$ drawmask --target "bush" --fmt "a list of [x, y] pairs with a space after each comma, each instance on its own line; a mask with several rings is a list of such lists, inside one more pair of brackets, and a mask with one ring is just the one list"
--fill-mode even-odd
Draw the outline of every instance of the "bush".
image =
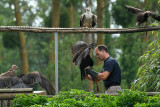
[[122, 93], [118, 96], [104, 95], [99, 96], [101, 97], [94, 97], [96, 96], [92, 93], [94, 92], [86, 92], [83, 90], [79, 90], [73, 89], [70, 91], [64, 91], [59, 93], [59, 95], [55, 96], [51, 97], [53, 98], [48, 98], [40, 95], [30, 94], [27, 96], [23, 94], [19, 95], [16, 96], [13, 101], [12, 100], [13, 105], [12, 107], [53, 107], [160, 107], [160, 95], [152, 96], [147, 96], [145, 92], [135, 91], [129, 90], [127, 89]]
[[35, 104], [44, 105], [48, 102], [47, 101], [48, 98], [44, 96], [40, 95], [32, 94], [28, 94], [27, 96], [23, 94], [17, 94], [15, 98], [14, 98], [12, 102], [13, 106], [11, 107], [22, 107], [23, 104], [23, 106], [27, 106], [27, 107]]
[[119, 96], [117, 96], [116, 101], [117, 106], [124, 107], [132, 107], [137, 103], [143, 103], [147, 102], [147, 96], [145, 92], [135, 91], [129, 90], [128, 89], [124, 90], [124, 92]]

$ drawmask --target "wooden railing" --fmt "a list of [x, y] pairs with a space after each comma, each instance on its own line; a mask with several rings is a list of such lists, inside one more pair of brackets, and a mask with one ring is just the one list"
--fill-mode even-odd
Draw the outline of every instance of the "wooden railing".
[[0, 26], [0, 32], [20, 32], [18, 31], [23, 32], [28, 32], [43, 33], [52, 33], [56, 32], [61, 33], [104, 33], [109, 34], [130, 33], [140, 32], [153, 31], [160, 30], [160, 26], [145, 27], [141, 27], [127, 28], [117, 28], [119, 29], [112, 28], [114, 29], [108, 28], [56, 28], [40, 27], [24, 26]]

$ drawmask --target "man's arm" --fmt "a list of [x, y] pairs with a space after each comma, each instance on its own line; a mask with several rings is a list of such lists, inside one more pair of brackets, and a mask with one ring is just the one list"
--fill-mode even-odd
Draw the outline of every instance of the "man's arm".
[[[110, 72], [109, 71], [105, 71], [102, 73], [98, 73], [89, 68], [87, 68], [85, 69], [86, 73], [86, 74], [85, 78], [89, 80], [95, 81], [106, 80], [110, 74]], [[88, 76], [88, 74], [89, 74], [89, 75]]]
[[109, 71], [105, 71], [102, 73], [98, 73], [97, 77], [95, 78], [99, 81], [102, 80], [106, 80], [110, 74], [110, 72]]

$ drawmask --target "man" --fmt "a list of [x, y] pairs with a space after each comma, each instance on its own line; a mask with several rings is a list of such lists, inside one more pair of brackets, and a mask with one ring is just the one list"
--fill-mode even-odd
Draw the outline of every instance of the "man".
[[102, 61], [104, 61], [104, 64], [102, 69], [100, 73], [98, 73], [94, 71], [90, 68], [89, 67], [85, 68], [86, 73], [86, 77], [84, 78], [94, 81], [98, 81], [103, 80], [105, 88], [106, 88], [107, 93], [114, 93], [121, 90], [120, 84], [121, 82], [121, 70], [119, 65], [117, 61], [109, 55], [108, 50], [108, 48], [106, 46], [102, 45], [98, 45], [95, 49], [96, 54], [97, 58], [101, 60]]

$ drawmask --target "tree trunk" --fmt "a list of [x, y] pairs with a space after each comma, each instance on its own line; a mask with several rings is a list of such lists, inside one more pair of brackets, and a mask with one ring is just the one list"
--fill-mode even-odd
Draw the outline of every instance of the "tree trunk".
[[70, 1], [69, 5], [67, 9], [68, 9], [69, 19], [70, 22], [69, 27], [72, 28], [73, 28], [74, 24], [74, 19], [73, 15], [74, 15], [72, 2]]
[[[53, 10], [52, 17], [52, 27], [59, 27], [60, 13], [60, 0], [52, 0], [52, 12]], [[51, 36], [50, 40], [51, 46], [50, 53], [49, 62], [51, 63], [55, 61], [54, 48], [54, 32]]]
[[[149, 39], [148, 33], [149, 35], [149, 32], [145, 32], [144, 36], [143, 37], [144, 40], [147, 44]], [[148, 6], [149, 3], [148, 0], [144, 0], [144, 6]], [[147, 24], [148, 26], [148, 21]]]
[[[25, 46], [25, 41], [24, 32], [19, 32], [20, 40], [20, 52], [22, 67], [22, 72], [21, 70], [22, 74], [27, 74], [28, 72], [28, 67], [29, 69], [28, 63], [27, 52]], [[22, 25], [21, 20], [21, 16], [19, 6], [19, 1], [17, 0], [13, 0], [15, 8], [16, 25], [18, 26], [21, 26]]]
[[[104, 27], [103, 14], [103, 0], [97, 0], [97, 27], [99, 28], [103, 28]], [[98, 34], [97, 37], [97, 45], [105, 44], [104, 43], [103, 34]], [[101, 63], [100, 60], [97, 60], [96, 63], [98, 65], [102, 64]]]

